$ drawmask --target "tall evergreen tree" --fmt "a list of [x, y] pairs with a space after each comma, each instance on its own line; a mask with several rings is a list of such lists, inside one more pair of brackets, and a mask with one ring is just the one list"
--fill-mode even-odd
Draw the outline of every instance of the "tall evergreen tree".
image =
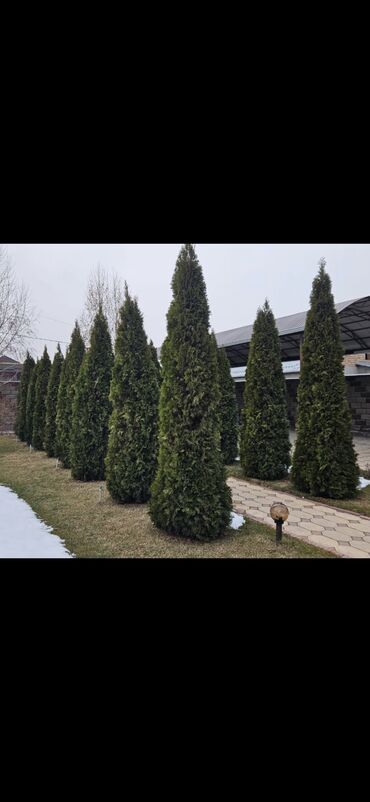
[[27, 350], [26, 358], [23, 365], [20, 384], [18, 392], [17, 405], [15, 432], [21, 441], [26, 441], [26, 409], [28, 388], [33, 369], [35, 365], [35, 361], [34, 360]]
[[240, 453], [242, 467], [246, 475], [262, 479], [271, 480], [284, 477], [287, 473], [290, 463], [289, 421], [288, 417], [286, 387], [282, 366], [279, 336], [273, 313], [267, 301], [262, 308], [258, 310], [250, 345], [246, 377], [243, 412], [242, 417]]
[[223, 456], [224, 464], [230, 464], [234, 462], [238, 453], [238, 416], [235, 387], [230, 370], [230, 364], [224, 348], [217, 349], [220, 392], [220, 419], [221, 449]]
[[50, 373], [46, 401], [46, 414], [45, 437], [45, 450], [48, 456], [52, 457], [56, 456], [56, 424], [57, 404], [58, 392], [64, 358], [58, 342], [57, 350], [55, 355]]
[[152, 340], [150, 340], [149, 343], [149, 347], [153, 362], [156, 368], [159, 385], [160, 387], [162, 381], [161, 374], [161, 366], [158, 358], [157, 351]]
[[25, 441], [28, 445], [32, 445], [33, 423], [33, 417], [35, 401], [35, 391], [39, 365], [39, 361], [38, 358], [35, 364], [31, 371], [27, 392], [26, 407], [26, 422], [24, 435], [25, 437]]
[[76, 322], [72, 335], [70, 344], [63, 364], [58, 392], [57, 407], [56, 430], [56, 455], [61, 461], [65, 468], [70, 468], [70, 453], [72, 422], [72, 408], [75, 392], [75, 387], [85, 350], [85, 346], [83, 341], [78, 323]]
[[292, 479], [296, 487], [301, 491], [334, 499], [355, 496], [359, 473], [352, 437], [351, 415], [347, 398], [343, 364], [343, 349], [341, 341], [339, 323], [331, 290], [331, 280], [325, 269], [325, 260], [321, 259], [319, 271], [313, 282], [309, 311], [307, 315], [302, 350], [302, 357], [298, 399], [297, 437], [293, 458]]
[[73, 478], [84, 481], [104, 480], [105, 475], [105, 460], [107, 452], [108, 438], [108, 427], [111, 410], [111, 403], [109, 398], [112, 375], [113, 359], [112, 345], [107, 320], [100, 305], [99, 311], [95, 318], [90, 337], [90, 348], [84, 357], [78, 376], [72, 414], [71, 465]]
[[126, 284], [125, 289], [125, 300], [121, 310], [115, 350], [115, 357], [110, 397], [113, 405], [106, 464], [107, 487], [114, 500], [123, 503], [141, 503], [148, 500], [157, 465], [158, 449], [158, 420], [159, 386], [157, 372], [147, 340], [143, 325], [143, 317], [139, 309], [137, 301], [130, 296]]
[[203, 273], [193, 246], [189, 243], [181, 248], [172, 281], [173, 299], [167, 316], [168, 332], [161, 354], [162, 366], [162, 382], [160, 402], [160, 447], [158, 472], [152, 487], [150, 514], [155, 525], [172, 534], [202, 540], [210, 540], [221, 536], [229, 525], [231, 510], [231, 492], [227, 485], [220, 445], [219, 416], [219, 394], [217, 356], [209, 331], [209, 309]]
[[46, 415], [46, 399], [51, 366], [51, 362], [45, 345], [43, 355], [39, 364], [35, 389], [35, 397], [33, 419], [32, 444], [35, 449], [42, 450], [44, 449]]

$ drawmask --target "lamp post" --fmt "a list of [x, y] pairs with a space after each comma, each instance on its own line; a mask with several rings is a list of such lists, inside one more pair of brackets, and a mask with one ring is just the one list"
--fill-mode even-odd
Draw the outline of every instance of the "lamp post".
[[270, 509], [270, 515], [276, 524], [276, 543], [280, 543], [282, 539], [282, 528], [283, 524], [288, 518], [289, 514], [289, 510], [285, 504], [279, 502], [272, 505]]

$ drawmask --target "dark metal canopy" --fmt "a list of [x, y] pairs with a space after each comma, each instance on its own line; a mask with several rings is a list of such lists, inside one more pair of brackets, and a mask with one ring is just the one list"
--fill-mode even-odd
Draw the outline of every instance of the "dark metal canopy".
[[[370, 352], [370, 295], [361, 298], [336, 304], [336, 308], [339, 319], [342, 341], [345, 354]], [[276, 320], [281, 344], [282, 360], [298, 360], [300, 356], [300, 347], [303, 337], [307, 312], [303, 312], [281, 318]], [[251, 325], [215, 334], [218, 347], [224, 347], [232, 367], [247, 365], [249, 345], [254, 327]]]

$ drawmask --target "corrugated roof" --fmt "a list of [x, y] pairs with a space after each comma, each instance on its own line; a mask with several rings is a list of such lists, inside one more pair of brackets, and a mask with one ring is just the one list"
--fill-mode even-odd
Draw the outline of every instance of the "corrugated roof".
[[[221, 347], [225, 347], [250, 342], [253, 331], [253, 324], [246, 326], [222, 332], [216, 334], [217, 344]], [[291, 315], [276, 319], [277, 328], [280, 336], [291, 334], [304, 331], [308, 309], [307, 311]], [[349, 306], [362, 300], [360, 297], [356, 299], [335, 304], [337, 313]]]
[[[370, 351], [370, 295], [364, 297], [338, 303], [336, 309], [339, 319], [341, 338], [345, 354]], [[281, 350], [283, 361], [290, 361], [298, 359], [300, 355], [300, 347], [303, 336], [308, 311], [276, 319], [276, 322], [280, 338]], [[251, 340], [253, 331], [253, 325], [247, 326], [217, 333], [216, 338], [218, 346], [226, 349], [230, 363], [233, 367], [245, 365], [248, 358], [249, 344]]]

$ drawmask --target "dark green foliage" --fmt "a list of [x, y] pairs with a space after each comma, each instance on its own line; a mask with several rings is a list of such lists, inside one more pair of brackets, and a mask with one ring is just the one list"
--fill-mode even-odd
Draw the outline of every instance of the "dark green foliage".
[[159, 385], [160, 386], [162, 381], [161, 370], [161, 366], [158, 358], [157, 351], [157, 350], [154, 345], [152, 340], [150, 340], [149, 343], [149, 347], [153, 362], [156, 368]]
[[64, 359], [58, 342], [57, 350], [53, 362], [50, 374], [47, 393], [46, 404], [45, 446], [45, 450], [48, 456], [52, 457], [56, 456], [56, 425], [57, 403], [58, 393]]
[[30, 380], [35, 363], [34, 359], [30, 355], [28, 351], [23, 365], [17, 400], [17, 410], [16, 417], [15, 432], [21, 441], [26, 441], [26, 416], [27, 394]]
[[105, 458], [107, 453], [108, 435], [108, 427], [111, 410], [111, 403], [109, 399], [113, 362], [112, 344], [107, 321], [100, 306], [98, 313], [95, 318], [90, 337], [90, 347], [83, 359], [77, 381], [72, 413], [71, 466], [73, 478], [83, 481], [103, 480], [105, 476]]
[[297, 439], [293, 457], [292, 480], [299, 491], [335, 499], [355, 496], [359, 473], [352, 439], [351, 424], [351, 415], [347, 399], [343, 363], [343, 350], [341, 342], [339, 323], [331, 290], [331, 280], [325, 269], [325, 261], [321, 259], [319, 272], [314, 280], [311, 296], [311, 308], [307, 315], [304, 336], [298, 399]]
[[243, 410], [242, 415], [240, 451], [241, 465], [246, 476], [269, 480], [283, 478], [287, 473], [290, 463], [289, 423], [287, 405], [286, 386], [282, 368], [280, 342], [274, 315], [267, 301], [262, 308], [258, 310], [251, 341], [247, 368]]
[[33, 419], [32, 446], [36, 449], [43, 450], [44, 448], [46, 413], [46, 399], [51, 366], [51, 362], [45, 345], [42, 358], [39, 363], [36, 383], [35, 388], [35, 395]]
[[181, 248], [172, 282], [173, 298], [167, 317], [168, 333], [161, 352], [162, 370], [162, 382], [160, 402], [160, 448], [158, 473], [152, 487], [150, 514], [155, 525], [171, 534], [202, 540], [212, 540], [222, 535], [230, 523], [231, 493], [227, 485], [220, 445], [219, 416], [219, 396], [217, 354], [209, 332], [209, 310], [203, 273], [193, 246], [189, 244]]
[[56, 455], [61, 461], [65, 468], [70, 468], [70, 452], [72, 425], [72, 408], [75, 392], [75, 386], [85, 351], [85, 347], [77, 321], [75, 326], [63, 365], [61, 375], [58, 393], [57, 406], [56, 431]]
[[151, 355], [143, 325], [143, 318], [136, 300], [131, 298], [126, 285], [125, 290], [125, 301], [120, 313], [120, 323], [117, 333], [112, 383], [110, 396], [113, 406], [106, 463], [107, 488], [115, 500], [122, 503], [141, 503], [147, 501], [150, 495], [150, 487], [156, 471], [158, 451], [158, 419], [159, 387], [157, 370]]
[[36, 383], [39, 366], [39, 360], [37, 360], [35, 365], [32, 369], [28, 385], [26, 404], [26, 422], [24, 436], [25, 434], [25, 441], [28, 445], [32, 445], [33, 423], [33, 418], [35, 399], [35, 393]]
[[230, 368], [230, 364], [224, 348], [217, 349], [220, 392], [220, 403], [219, 407], [220, 421], [221, 447], [223, 458], [225, 464], [230, 464], [234, 462], [238, 454], [238, 415], [234, 381], [231, 375]]

